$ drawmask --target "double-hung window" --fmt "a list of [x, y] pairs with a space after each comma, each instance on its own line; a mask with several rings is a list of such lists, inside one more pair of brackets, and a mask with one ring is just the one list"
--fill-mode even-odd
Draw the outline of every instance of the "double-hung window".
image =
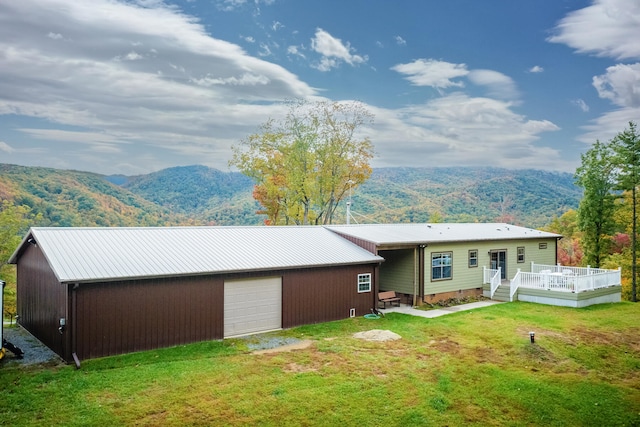
[[469, 253], [468, 264], [469, 268], [477, 267], [478, 265], [478, 250], [469, 250], [468, 255]]
[[441, 280], [446, 280], [452, 278], [452, 252], [443, 252], [439, 253], [431, 253], [431, 267], [432, 281]]
[[525, 247], [517, 247], [517, 262], [520, 263], [524, 263], [525, 261]]
[[365, 274], [358, 274], [358, 291], [359, 293], [366, 292], [370, 292], [371, 290], [371, 275], [372, 274], [369, 273]]

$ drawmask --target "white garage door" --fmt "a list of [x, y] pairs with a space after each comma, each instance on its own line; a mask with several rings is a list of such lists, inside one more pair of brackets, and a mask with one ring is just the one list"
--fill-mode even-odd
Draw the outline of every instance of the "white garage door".
[[282, 328], [281, 314], [282, 308], [282, 288], [281, 277], [272, 277], [246, 280], [225, 281], [224, 286], [224, 337], [234, 336]]

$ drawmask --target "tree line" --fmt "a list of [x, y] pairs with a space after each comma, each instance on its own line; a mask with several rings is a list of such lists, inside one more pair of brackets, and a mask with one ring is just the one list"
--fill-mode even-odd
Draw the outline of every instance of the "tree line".
[[595, 267], [611, 268], [617, 266], [622, 266], [624, 279], [630, 282], [629, 300], [637, 301], [637, 191], [640, 184], [640, 137], [635, 122], [630, 122], [629, 127], [607, 142], [596, 141], [588, 151], [581, 155], [581, 164], [575, 172], [576, 184], [583, 188], [584, 193], [576, 213], [571, 211], [550, 225], [551, 229], [556, 229], [565, 236], [560, 248], [560, 260], [570, 265], [589, 265]]

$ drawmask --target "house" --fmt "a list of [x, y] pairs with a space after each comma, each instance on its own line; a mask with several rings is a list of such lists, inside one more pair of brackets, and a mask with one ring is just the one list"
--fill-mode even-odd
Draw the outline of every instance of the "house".
[[351, 225], [335, 225], [327, 228], [386, 260], [380, 268], [380, 291], [392, 291], [404, 295], [405, 301], [413, 304], [430, 303], [445, 299], [483, 294], [484, 272], [483, 266], [495, 269], [500, 268], [501, 279], [505, 280], [515, 275], [518, 269], [529, 269], [531, 261], [541, 264], [556, 264], [557, 242], [561, 235], [502, 223], [435, 223], [427, 224]]
[[68, 362], [86, 359], [228, 337], [364, 315], [377, 303], [377, 283], [379, 266], [383, 259], [321, 227], [169, 227], [165, 228], [31, 228], [8, 262], [17, 265], [17, 306], [20, 324]]
[[449, 298], [481, 295], [503, 301], [525, 301], [562, 306], [579, 307], [621, 300], [621, 270], [610, 270], [561, 266], [557, 264], [557, 242], [561, 235], [502, 223], [437, 224], [348, 225], [328, 226], [328, 228], [354, 243], [385, 259], [379, 270], [379, 287], [381, 291], [394, 291], [404, 297], [405, 302], [415, 305], [425, 302], [431, 303]]

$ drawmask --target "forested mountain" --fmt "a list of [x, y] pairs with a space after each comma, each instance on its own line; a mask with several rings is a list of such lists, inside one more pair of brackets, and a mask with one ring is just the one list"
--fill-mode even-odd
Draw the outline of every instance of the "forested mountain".
[[[107, 177], [92, 173], [0, 164], [0, 198], [11, 204], [30, 206], [34, 214], [43, 215], [36, 225], [73, 226], [144, 226], [186, 224], [249, 225], [262, 223], [264, 217], [254, 213], [259, 207], [252, 198], [253, 181], [238, 173], [224, 172], [202, 166], [175, 167], [146, 175], [129, 177], [121, 176]], [[572, 174], [539, 171], [484, 168], [384, 168], [374, 170], [372, 177], [362, 187], [354, 189], [352, 211], [357, 222], [414, 222], [437, 221], [451, 222], [504, 221], [526, 226], [539, 227], [549, 223], [552, 218], [577, 207], [581, 194], [580, 189], [574, 186]], [[338, 221], [344, 221], [344, 214], [337, 214]], [[345, 212], [344, 203], [338, 212]]]
[[0, 164], [0, 199], [5, 203], [13, 205], [27, 205], [31, 210], [31, 214], [36, 217], [32, 226], [154, 226], [189, 223], [188, 216], [176, 214], [105, 180], [102, 175], [84, 172]]
[[209, 223], [247, 225], [260, 223], [263, 219], [254, 213], [260, 208], [251, 196], [253, 185], [252, 180], [237, 172], [222, 172], [216, 169], [196, 165], [192, 166], [171, 168], [145, 175], [131, 177], [124, 181], [108, 177], [113, 183], [118, 183], [130, 191], [173, 212], [184, 214]]
[[362, 222], [421, 222], [432, 221], [436, 218], [444, 222], [485, 222], [498, 221], [534, 227], [544, 226], [555, 216], [559, 217], [568, 210], [577, 208], [582, 192], [573, 182], [573, 175], [566, 173], [559, 173], [536, 170], [513, 170], [493, 168], [458, 168], [392, 168], [376, 169], [367, 183], [354, 192], [352, 210], [364, 215]]

